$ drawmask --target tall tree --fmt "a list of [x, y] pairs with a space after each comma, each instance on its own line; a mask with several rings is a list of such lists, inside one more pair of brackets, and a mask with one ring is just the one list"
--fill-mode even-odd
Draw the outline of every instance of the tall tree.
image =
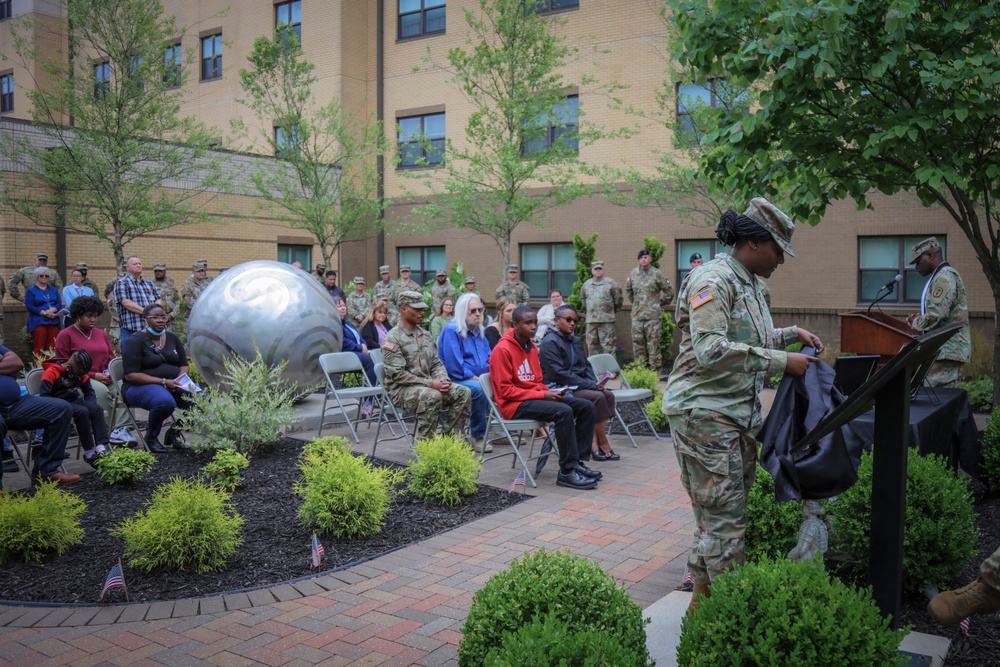
[[174, 59], [180, 55], [178, 35], [182, 33], [157, 0], [59, 0], [66, 19], [68, 49], [48, 56], [30, 34], [51, 38], [44, 26], [31, 24], [31, 18], [11, 23], [16, 55], [28, 73], [35, 70], [27, 65], [39, 62], [46, 80], [33, 82], [29, 94], [33, 133], [16, 133], [0, 139], [0, 156], [13, 162], [28, 178], [30, 183], [6, 181], [0, 193], [0, 205], [41, 225], [59, 225], [94, 235], [110, 246], [120, 271], [128, 244], [142, 235], [176, 226], [205, 221], [210, 216], [206, 207], [229, 182], [218, 155], [211, 150], [213, 132], [179, 111], [185, 68]]
[[[761, 87], [760, 105], [746, 115], [721, 114], [718, 126], [705, 136], [713, 147], [700, 162], [701, 172], [742, 196], [771, 195], [778, 181], [791, 185], [789, 213], [817, 223], [831, 201], [851, 196], [859, 207], [870, 207], [868, 193], [912, 193], [926, 206], [940, 208], [962, 230], [976, 254], [993, 293], [996, 311], [1000, 318], [1000, 234], [996, 218], [1000, 196], [1000, 5], [994, 1], [962, 0], [944, 4], [927, 0], [782, 0], [714, 2], [710, 0], [669, 0], [676, 37], [672, 49], [676, 60], [702, 82], [721, 76], [739, 85]], [[1000, 321], [996, 324], [994, 368], [1000, 368]], [[1000, 383], [995, 383], [994, 400], [1000, 402]]]
[[[447, 141], [443, 164], [433, 171], [407, 172], [427, 184], [434, 196], [414, 210], [437, 225], [469, 229], [492, 238], [502, 255], [502, 268], [510, 264], [511, 234], [525, 221], [541, 226], [548, 211], [595, 191], [580, 180], [579, 148], [605, 136], [598, 128], [587, 126], [579, 97], [566, 95], [569, 87], [559, 70], [575, 51], [566, 46], [555, 30], [566, 21], [543, 13], [541, 0], [479, 0], [479, 11], [463, 10], [469, 33], [464, 46], [449, 50], [447, 65], [437, 66], [452, 74], [451, 83], [462, 92], [472, 109], [462, 141]], [[593, 79], [585, 76], [580, 85], [593, 84]], [[433, 155], [435, 148], [428, 144], [426, 152]]]
[[[274, 37], [258, 37], [248, 58], [250, 67], [240, 71], [240, 82], [246, 97], [239, 101], [255, 114], [263, 128], [256, 144], [264, 146], [280, 160], [260, 164], [249, 173], [257, 193], [277, 209], [276, 217], [313, 235], [321, 250], [325, 265], [332, 266], [331, 257], [342, 242], [370, 237], [380, 230], [383, 202], [377, 196], [378, 177], [375, 158], [384, 149], [381, 125], [375, 121], [359, 122], [334, 99], [320, 106], [313, 91], [315, 66], [306, 60], [294, 30], [287, 23], [279, 26]], [[234, 124], [245, 133], [246, 125], [240, 120]]]

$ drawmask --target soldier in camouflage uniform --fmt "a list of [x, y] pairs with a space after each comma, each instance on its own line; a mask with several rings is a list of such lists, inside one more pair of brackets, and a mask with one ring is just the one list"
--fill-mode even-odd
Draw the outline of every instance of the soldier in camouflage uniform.
[[154, 265], [154, 282], [159, 292], [162, 304], [167, 315], [167, 330], [173, 332], [174, 330], [175, 321], [179, 318], [181, 298], [179, 293], [173, 280], [166, 276], [166, 265], [163, 263], [158, 263]]
[[730, 210], [723, 214], [716, 231], [719, 240], [733, 248], [731, 255], [719, 255], [682, 282], [676, 313], [680, 341], [679, 352], [665, 389], [662, 410], [668, 416], [683, 485], [690, 497], [696, 524], [693, 547], [688, 565], [695, 582], [692, 606], [698, 606], [700, 596], [709, 594], [709, 583], [727, 568], [744, 561], [747, 498], [755, 478], [758, 447], [756, 436], [761, 425], [760, 393], [767, 377], [782, 371], [800, 377], [815, 357], [783, 351], [788, 344], [798, 341], [822, 351], [822, 342], [815, 335], [798, 327], [774, 328], [765, 296], [764, 282], [792, 251], [790, 241], [795, 225], [766, 199], [757, 198], [742, 216]]
[[439, 269], [436, 273], [436, 283], [431, 287], [432, 305], [432, 313], [437, 313], [443, 301], [447, 298], [451, 298], [454, 302], [457, 297], [457, 289], [449, 282], [445, 269]]
[[592, 261], [592, 277], [583, 284], [580, 294], [580, 301], [586, 313], [586, 337], [589, 354], [605, 353], [614, 355], [617, 349], [615, 333], [615, 315], [623, 304], [622, 290], [616, 281], [604, 276], [604, 261]]
[[352, 324], [356, 327], [360, 328], [360, 324], [367, 315], [373, 303], [373, 297], [364, 291], [365, 281], [363, 277], [358, 276], [353, 279], [355, 287], [355, 291], [348, 295], [346, 300], [347, 312]]
[[471, 391], [467, 387], [450, 381], [446, 368], [437, 355], [435, 345], [428, 332], [420, 327], [426, 305], [421, 292], [405, 291], [399, 295], [400, 321], [385, 337], [381, 346], [385, 373], [385, 386], [394, 404], [406, 411], [417, 413], [417, 438], [432, 437], [437, 428], [442, 410], [447, 410], [449, 416], [444, 433], [455, 433], [462, 429], [469, 417], [471, 405]]
[[381, 280], [374, 285], [373, 292], [373, 302], [383, 300], [388, 302], [388, 312], [387, 316], [390, 327], [395, 326], [398, 320], [398, 311], [396, 308], [393, 297], [393, 292], [395, 283], [391, 280], [391, 274], [389, 265], [382, 265], [379, 270]]
[[75, 266], [75, 270], [79, 270], [84, 278], [82, 285], [91, 288], [95, 296], [100, 293], [99, 287], [93, 279], [88, 277], [88, 266], [86, 262], [78, 262]]
[[509, 265], [507, 271], [507, 277], [506, 282], [502, 284], [496, 289], [495, 295], [497, 302], [502, 297], [506, 297], [514, 302], [517, 306], [524, 305], [529, 305], [530, 291], [528, 285], [519, 279], [520, 274], [518, 265]]
[[3, 300], [6, 293], [6, 287], [3, 281], [0, 279], [0, 345], [3, 345], [5, 341], [4, 332], [4, 311]]
[[108, 332], [108, 334], [116, 350], [120, 350], [120, 326], [114, 293], [114, 287], [118, 279], [117, 277], [108, 282], [104, 290], [104, 296], [107, 300], [111, 318], [111, 323]]
[[464, 291], [467, 292], [476, 293], [476, 278], [470, 275], [465, 278], [464, 287]]
[[634, 359], [639, 364], [648, 364], [651, 369], [658, 371], [662, 366], [661, 344], [662, 324], [662, 313], [673, 301], [674, 291], [670, 283], [659, 270], [651, 265], [650, 251], [644, 248], [638, 252], [639, 265], [631, 271], [625, 285], [625, 290], [632, 304], [631, 319], [631, 330]]
[[401, 293], [407, 291], [422, 292], [422, 287], [411, 279], [411, 266], [403, 264], [399, 268], [400, 279], [394, 283], [390, 291], [389, 298], [390, 307], [389, 310], [389, 320], [394, 326], [399, 320], [399, 307], [398, 300]]
[[[25, 266], [18, 270], [11, 278], [8, 283], [7, 288], [12, 298], [23, 303], [23, 296], [22, 289], [26, 290], [36, 284], [34, 273], [35, 268], [42, 266], [47, 267], [48, 257], [45, 253], [37, 253], [33, 266]], [[61, 292], [63, 286], [63, 282], [57, 272], [50, 268], [49, 270], [50, 276], [49, 285], [55, 287]]]
[[908, 316], [907, 322], [916, 329], [924, 333], [955, 323], [961, 323], [965, 325], [940, 348], [935, 360], [926, 377], [926, 385], [933, 387], [960, 388], [965, 364], [971, 360], [971, 342], [968, 318], [967, 294], [962, 278], [956, 270], [943, 260], [942, 250], [936, 238], [930, 237], [915, 245], [912, 249], [910, 264], [915, 264], [919, 274], [925, 277], [930, 276], [922, 296], [921, 314]]
[[200, 260], [192, 264], [192, 275], [187, 278], [181, 290], [181, 294], [185, 307], [187, 313], [190, 314], [198, 298], [211, 282], [212, 278], [207, 276], [207, 266]]
[[312, 275], [321, 283], [325, 283], [325, 276], [327, 268], [325, 263], [318, 263]]

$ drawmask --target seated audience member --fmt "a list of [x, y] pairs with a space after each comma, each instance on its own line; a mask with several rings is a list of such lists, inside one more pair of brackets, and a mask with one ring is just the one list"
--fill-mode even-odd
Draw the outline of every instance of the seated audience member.
[[338, 298], [335, 303], [342, 322], [342, 351], [355, 353], [359, 359], [370, 384], [373, 386], [377, 386], [377, 378], [374, 371], [374, 363], [370, 356], [368, 347], [357, 328], [348, 321], [346, 303], [344, 299]]
[[444, 433], [456, 433], [463, 428], [470, 412], [471, 392], [466, 386], [451, 383], [444, 365], [438, 357], [428, 332], [419, 326], [426, 306], [421, 293], [407, 290], [398, 294], [399, 324], [386, 335], [381, 347], [385, 373], [385, 388], [394, 404], [403, 410], [417, 414], [417, 438], [431, 438], [437, 429], [442, 410], [449, 412]]
[[582, 339], [575, 334], [578, 317], [576, 310], [572, 306], [564, 305], [555, 310], [554, 324], [539, 346], [539, 354], [544, 376], [543, 380], [547, 385], [576, 386], [572, 391], [574, 396], [591, 401], [595, 407], [595, 433], [591, 448], [593, 459], [597, 461], [615, 461], [621, 459], [611, 447], [606, 434], [606, 423], [615, 413], [615, 398], [612, 392], [605, 390], [604, 385], [598, 385], [597, 378], [585, 354]]
[[62, 308], [62, 299], [57, 288], [48, 283], [51, 276], [50, 270], [45, 266], [39, 266], [34, 269], [36, 284], [27, 289], [24, 296], [24, 304], [28, 312], [27, 330], [32, 339], [33, 347], [33, 354], [37, 357], [43, 356], [46, 351], [54, 347], [55, 339], [59, 331], [59, 325]]
[[588, 468], [582, 461], [589, 453], [594, 431], [595, 409], [591, 402], [551, 389], [543, 383], [538, 351], [533, 341], [537, 328], [537, 319], [534, 311], [528, 306], [518, 306], [512, 314], [513, 328], [505, 334], [490, 355], [490, 379], [498, 409], [504, 419], [532, 419], [547, 422], [554, 422], [560, 469], [557, 478], [557, 485], [577, 489], [595, 489], [602, 473]]
[[490, 344], [491, 350], [494, 349], [500, 340], [506, 333], [512, 329], [512, 314], [517, 305], [515, 301], [508, 297], [500, 297], [496, 306], [496, 311], [497, 315], [495, 321], [485, 328], [486, 337]]
[[474, 449], [478, 452], [492, 452], [492, 446], [484, 443], [489, 408], [487, 399], [479, 383], [479, 375], [489, 372], [489, 360], [491, 349], [485, 337], [485, 329], [482, 323], [485, 311], [483, 303], [475, 293], [465, 293], [457, 299], [454, 318], [443, 329], [438, 339], [438, 356], [443, 363], [452, 382], [466, 386], [471, 393], [470, 434], [474, 442]]
[[369, 349], [376, 349], [380, 348], [387, 334], [392, 327], [388, 324], [388, 301], [384, 300], [377, 300], [371, 307], [368, 314], [360, 326], [361, 333], [364, 340]]
[[[22, 360], [12, 351], [0, 344], [0, 440], [6, 439], [8, 429], [44, 429], [43, 442], [33, 456], [32, 478], [66, 484], [80, 481], [80, 475], [63, 473], [59, 469], [63, 461], [72, 418], [72, 409], [67, 402], [52, 398], [28, 395], [21, 395], [21, 388], [15, 377], [24, 367]], [[0, 487], [1, 489], [3, 468], [0, 468]]]
[[[62, 291], [63, 307], [68, 310], [76, 298], [82, 296], [94, 296], [95, 292], [92, 288], [84, 284], [85, 275], [83, 270], [79, 269], [75, 269], [71, 275], [71, 284], [65, 286]], [[74, 322], [70, 313], [64, 316], [62, 323], [63, 327], [68, 326]]]
[[[93, 363], [87, 371], [91, 379], [97, 402], [105, 413], [106, 423], [110, 423], [114, 406], [115, 394], [120, 388], [114, 386], [109, 371], [110, 363], [115, 357], [113, 343], [108, 333], [96, 327], [97, 320], [104, 311], [104, 305], [97, 296], [83, 296], [74, 300], [70, 307], [70, 315], [74, 323], [61, 331], [56, 338], [55, 357], [61, 359], [67, 359], [77, 351], [82, 350], [88, 353]], [[121, 410], [110, 434], [110, 441], [114, 444], [137, 442], [136, 438], [127, 428], [128, 416]]]
[[445, 297], [442, 301], [434, 317], [430, 323], [430, 333], [433, 341], [437, 341], [441, 332], [448, 323], [452, 321], [455, 316], [455, 299], [451, 297]]
[[550, 292], [549, 299], [549, 303], [541, 307], [538, 312], [538, 330], [535, 341], [539, 342], [543, 340], [548, 330], [554, 324], [554, 314], [556, 309], [563, 305], [564, 301], [563, 296], [560, 290], [555, 289]]
[[146, 325], [146, 329], [129, 338], [123, 346], [122, 354], [124, 375], [123, 395], [129, 405], [140, 407], [149, 411], [145, 441], [147, 448], [153, 453], [166, 453], [168, 445], [178, 449], [186, 449], [180, 427], [176, 421], [168, 428], [163, 445], [158, 440], [164, 421], [171, 417], [176, 408], [187, 408], [191, 406], [190, 395], [175, 381], [179, 376], [188, 372], [188, 364], [183, 346], [176, 335], [166, 330], [167, 313], [161, 304], [152, 303], [144, 308], [141, 316]]
[[84, 350], [77, 350], [67, 360], [55, 359], [45, 363], [39, 396], [59, 399], [69, 403], [86, 462], [92, 463], [106, 452], [109, 441], [109, 434], [103, 411], [97, 403], [93, 385], [88, 374], [92, 364], [91, 356]]
[[322, 280], [324, 287], [333, 299], [335, 300], [339, 298], [346, 300], [346, 295], [342, 289], [337, 284], [337, 272], [333, 270], [325, 270], [325, 276]]

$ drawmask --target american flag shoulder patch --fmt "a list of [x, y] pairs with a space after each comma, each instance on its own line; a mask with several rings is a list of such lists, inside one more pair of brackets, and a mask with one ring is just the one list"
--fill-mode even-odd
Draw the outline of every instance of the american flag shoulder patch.
[[696, 309], [714, 299], [709, 289], [706, 289], [689, 298], [689, 302], [691, 309]]
[[396, 343], [392, 341], [383, 341], [382, 348], [391, 351], [396, 351], [397, 347]]

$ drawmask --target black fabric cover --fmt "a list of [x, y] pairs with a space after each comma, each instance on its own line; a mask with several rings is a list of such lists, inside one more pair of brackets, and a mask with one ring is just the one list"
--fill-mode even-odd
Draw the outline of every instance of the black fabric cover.
[[[793, 455], [790, 448], [846, 399], [834, 385], [835, 370], [822, 361], [810, 365], [804, 377], [795, 377], [785, 374], [778, 388], [772, 408], [763, 424], [759, 439], [762, 443], [761, 464], [774, 478], [776, 498], [781, 502], [804, 499], [820, 500], [832, 497], [851, 487], [857, 480], [857, 471], [863, 451], [870, 445], [862, 430], [848, 423], [810, 447]], [[812, 348], [803, 348], [802, 353], [814, 355]]]

